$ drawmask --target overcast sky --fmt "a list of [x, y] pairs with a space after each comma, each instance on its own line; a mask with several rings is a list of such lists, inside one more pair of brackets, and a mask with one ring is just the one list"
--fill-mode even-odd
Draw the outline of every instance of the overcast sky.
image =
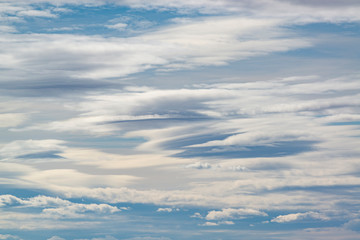
[[151, 0], [0, 0], [0, 240], [156, 240], [199, 239], [262, 240], [275, 239], [354, 240], [360, 237], [360, 2], [356, 0]]

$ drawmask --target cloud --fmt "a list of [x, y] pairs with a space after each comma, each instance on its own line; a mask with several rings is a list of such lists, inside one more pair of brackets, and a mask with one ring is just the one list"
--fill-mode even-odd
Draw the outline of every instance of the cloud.
[[19, 125], [25, 121], [27, 117], [20, 113], [2, 113], [4, 114], [0, 114], [0, 128], [10, 127], [14, 127]]
[[[286, 18], [292, 21], [302, 22], [327, 21], [332, 22], [359, 21], [358, 13], [360, 5], [355, 1], [328, 1], [325, 3], [322, 1], [286, 1], [280, 0], [264, 1], [260, 0], [254, 1], [250, 1], [246, 0], [242, 1], [224, 0], [204, 0], [195, 2], [190, 0], [179, 1], [171, 0], [158, 0], [149, 2], [145, 0], [127, 1], [129, 0], [109, 0], [105, 1], [95, 0], [84, 0], [80, 1], [62, 0], [58, 0], [55, 2], [48, 0], [33, 0], [31, 1], [17, 1], [16, 4], [12, 3], [13, 7], [27, 7], [32, 4], [50, 3], [57, 6], [72, 5], [97, 6], [109, 4], [114, 4], [122, 6], [127, 6], [131, 8], [140, 8], [148, 10], [153, 9], [161, 11], [177, 11], [180, 13], [185, 13], [198, 12], [208, 14], [234, 14], [245, 13], [249, 15], [264, 17], [275, 16], [278, 18]], [[3, 4], [9, 5], [11, 2], [2, 0]], [[340, 9], [342, 11], [336, 11]]]
[[349, 221], [344, 224], [344, 228], [350, 230], [359, 232], [360, 230], [360, 219], [353, 219]]
[[127, 239], [125, 240], [171, 240], [170, 238], [164, 237], [136, 237]]
[[128, 26], [126, 23], [115, 23], [117, 24], [110, 25], [106, 25], [106, 27], [110, 28], [110, 29], [123, 30]]
[[201, 214], [197, 212], [195, 213], [190, 217], [194, 218], [198, 218], [202, 219], [203, 218]]
[[245, 218], [249, 216], [267, 216], [267, 214], [258, 210], [252, 209], [239, 209], [228, 208], [218, 211], [214, 210], [209, 212], [205, 218], [205, 219], [210, 220], [214, 220], [233, 219], [240, 219]]
[[48, 239], [49, 240], [65, 240], [65, 239], [58, 236], [54, 236]]
[[21, 17], [42, 17], [51, 18], [55, 18], [58, 16], [46, 10], [44, 11], [39, 10], [35, 10], [31, 9], [32, 10], [25, 10], [17, 12], [17, 15]]
[[218, 222], [220, 225], [232, 225], [236, 224], [232, 221], [222, 221]]
[[11, 159], [17, 157], [23, 157], [27, 158], [27, 157], [31, 158], [32, 157], [36, 158], [38, 157], [42, 157], [46, 158], [46, 156], [50, 157], [56, 157], [56, 154], [66, 149], [67, 148], [63, 145], [65, 142], [61, 140], [51, 139], [38, 140], [34, 140], [30, 139], [31, 140], [19, 140], [11, 142], [6, 144], [0, 145], [0, 155], [5, 159]]
[[307, 212], [303, 213], [300, 213], [284, 215], [280, 215], [277, 217], [271, 220], [271, 222], [283, 223], [297, 221], [305, 219], [313, 219], [325, 221], [330, 219], [328, 217], [320, 213], [316, 212]]
[[5, 240], [12, 240], [10, 239], [15, 240], [23, 240], [19, 237], [14, 235], [8, 234], [0, 234], [0, 239]]
[[300, 37], [290, 37], [287, 30], [281, 27], [282, 23], [276, 20], [247, 19], [236, 17], [210, 17], [184, 24], [175, 24], [149, 33], [145, 33], [140, 36], [125, 38], [107, 38], [99, 36], [87, 36], [64, 34], [20, 34], [8, 36], [3, 36], [1, 57], [7, 61], [2, 62], [0, 66], [8, 70], [4, 80], [14, 77], [29, 80], [29, 76], [35, 79], [40, 77], [46, 79], [51, 78], [68, 77], [80, 79], [99, 79], [121, 77], [151, 69], [163, 71], [192, 68], [202, 66], [224, 65], [232, 61], [278, 52], [282, 52], [312, 46], [309, 41]]
[[196, 163], [190, 164], [185, 166], [185, 168], [201, 169], [210, 169], [212, 167], [209, 163], [205, 163], [197, 162]]
[[219, 224], [218, 223], [210, 222], [206, 222], [203, 224], [200, 225], [203, 226], [218, 226]]
[[157, 212], [171, 212], [174, 210], [171, 208], [159, 208], [158, 207]]
[[45, 216], [49, 216], [57, 218], [83, 218], [87, 215], [83, 215], [83, 213], [87, 213], [89, 212], [99, 214], [112, 214], [120, 211], [121, 210], [116, 207], [115, 207], [105, 204], [72, 204], [69, 206], [62, 207], [56, 208], [47, 208], [42, 211]]
[[21, 178], [25, 180], [34, 185], [40, 185], [47, 188], [56, 187], [69, 187], [73, 186], [92, 187], [120, 187], [137, 180], [142, 178], [129, 175], [103, 174], [102, 175], [96, 174], [89, 174], [78, 171], [74, 169], [50, 169], [52, 170], [36, 171]]

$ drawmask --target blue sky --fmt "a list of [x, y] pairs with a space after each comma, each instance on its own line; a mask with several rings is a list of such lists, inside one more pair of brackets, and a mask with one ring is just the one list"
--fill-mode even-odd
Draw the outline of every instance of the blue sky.
[[354, 240], [360, 238], [360, 127], [360, 83], [359, 78], [360, 2], [353, 0], [334, 1], [278, 0], [205, 0], [197, 1], [153, 0], [28, 0], [0, 1], [0, 240], [79, 240], [258, 239], [339, 239]]

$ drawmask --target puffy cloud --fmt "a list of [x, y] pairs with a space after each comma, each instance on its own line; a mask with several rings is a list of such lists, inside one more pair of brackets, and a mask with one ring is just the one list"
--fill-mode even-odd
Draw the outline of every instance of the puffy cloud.
[[216, 210], [208, 212], [207, 217], [206, 215], [205, 219], [210, 220], [214, 220], [233, 219], [241, 219], [250, 216], [267, 216], [267, 214], [258, 210], [252, 209], [239, 209], [227, 208], [219, 211], [216, 211]]
[[297, 221], [305, 219], [309, 219], [324, 220], [329, 220], [329, 219], [326, 215], [316, 212], [307, 212], [303, 213], [300, 213], [284, 215], [280, 215], [277, 217], [271, 220], [271, 222], [283, 223]]

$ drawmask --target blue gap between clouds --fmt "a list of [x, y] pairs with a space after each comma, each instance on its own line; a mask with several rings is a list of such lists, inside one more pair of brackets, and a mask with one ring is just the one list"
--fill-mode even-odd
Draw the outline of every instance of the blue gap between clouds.
[[234, 158], [245, 158], [268, 157], [279, 157], [293, 155], [305, 152], [314, 150], [313, 145], [318, 142], [314, 141], [284, 141], [280, 142], [276, 142], [269, 146], [239, 146], [235, 145], [225, 146], [198, 147], [186, 147], [184, 151], [173, 156], [178, 157], [187, 158], [200, 157], [211, 157]]

